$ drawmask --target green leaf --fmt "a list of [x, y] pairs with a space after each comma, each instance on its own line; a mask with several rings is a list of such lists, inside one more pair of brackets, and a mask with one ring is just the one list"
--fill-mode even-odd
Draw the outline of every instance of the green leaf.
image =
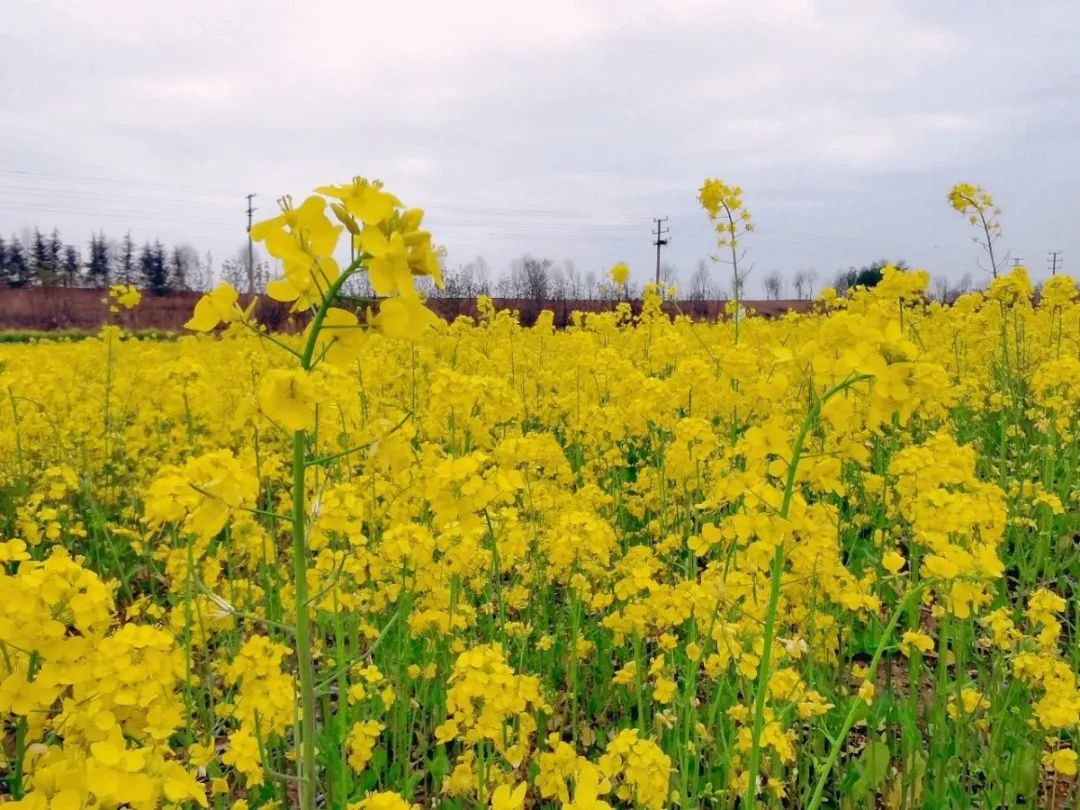
[[432, 783], [437, 786], [440, 785], [443, 779], [451, 771], [451, 764], [443, 746], [440, 746], [438, 752], [431, 761], [429, 769], [432, 779]]
[[888, 745], [880, 740], [874, 740], [869, 743], [861, 758], [861, 767], [864, 781], [866, 781], [868, 788], [875, 789], [879, 786], [888, 774], [890, 759], [890, 750]]

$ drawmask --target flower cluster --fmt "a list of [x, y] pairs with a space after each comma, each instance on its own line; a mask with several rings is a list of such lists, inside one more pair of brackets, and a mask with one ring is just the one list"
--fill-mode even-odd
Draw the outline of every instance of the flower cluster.
[[14, 574], [0, 574], [0, 585], [6, 597], [0, 611], [0, 716], [16, 730], [23, 758], [16, 790], [27, 794], [18, 805], [30, 808], [99, 806], [147, 808], [190, 801], [207, 807], [206, 791], [177, 757], [169, 741], [185, 721], [178, 689], [184, 677], [182, 652], [171, 634], [155, 627], [130, 622], [113, 629], [115, 618], [111, 589], [97, 576], [57, 546], [43, 562], [21, 561]]
[[[254, 322], [252, 302], [224, 286], [202, 297], [189, 325], [202, 334], [166, 341], [125, 336], [117, 326], [82, 341], [0, 345], [0, 759], [15, 808], [221, 807], [239, 810], [293, 805], [398, 810], [421, 806], [617, 808], [866, 805], [950, 806], [958, 796], [985, 795], [994, 807], [1037, 803], [1057, 786], [1075, 789], [1080, 701], [1072, 595], [1078, 568], [1080, 309], [1074, 282], [1058, 276], [1038, 291], [1020, 269], [947, 307], [926, 300], [927, 274], [887, 266], [877, 287], [824, 295], [812, 313], [701, 324], [666, 312], [654, 286], [639, 309], [576, 314], [565, 330], [543, 315], [532, 328], [480, 301], [477, 317], [437, 323], [425, 310], [417, 278], [439, 279], [439, 253], [421, 219], [376, 182], [324, 188], [254, 230], [284, 271], [269, 293], [295, 310], [295, 330], [270, 334]], [[711, 180], [701, 194], [729, 242], [747, 226], [739, 190]], [[378, 302], [343, 297], [342, 284], [365, 272]]]

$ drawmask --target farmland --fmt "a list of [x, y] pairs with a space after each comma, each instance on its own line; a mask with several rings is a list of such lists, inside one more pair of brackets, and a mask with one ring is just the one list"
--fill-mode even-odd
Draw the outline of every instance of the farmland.
[[[4, 790], [23, 808], [201, 807], [528, 808], [1075, 806], [1079, 709], [1076, 596], [1080, 565], [1080, 307], [1072, 279], [1055, 275], [1035, 303], [1023, 268], [948, 306], [926, 301], [927, 274], [886, 269], [880, 285], [842, 298], [826, 289], [812, 312], [701, 323], [665, 308], [661, 290], [649, 287], [640, 306], [577, 315], [561, 330], [545, 312], [529, 327], [481, 298], [474, 317], [438, 320], [412, 291], [413, 276], [439, 274], [421, 218], [374, 185], [335, 186], [255, 230], [287, 270], [269, 294], [311, 315], [303, 334], [265, 332], [224, 286], [197, 300], [184, 338], [143, 340], [114, 325], [83, 341], [0, 345], [0, 704]], [[384, 303], [365, 324], [336, 296], [344, 277], [365, 271]], [[330, 256], [353, 231], [361, 259], [340, 270]]]

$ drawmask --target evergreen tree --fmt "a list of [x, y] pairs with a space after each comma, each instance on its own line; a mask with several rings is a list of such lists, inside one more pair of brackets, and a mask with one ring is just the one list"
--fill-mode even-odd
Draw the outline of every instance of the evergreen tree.
[[12, 240], [7, 249], [7, 270], [5, 280], [8, 287], [15, 288], [21, 288], [31, 285], [34, 277], [34, 272], [25, 250], [19, 239], [13, 236]]
[[109, 245], [103, 233], [91, 235], [89, 246], [89, 256], [85, 267], [88, 283], [92, 286], [100, 288], [109, 287], [110, 267]]
[[167, 274], [172, 288], [178, 290], [182, 290], [186, 288], [186, 274], [185, 261], [178, 246], [175, 246], [169, 254], [168, 261]]
[[54, 228], [48, 241], [48, 250], [49, 260], [54, 277], [52, 283], [56, 284], [63, 281], [61, 277], [63, 270], [62, 266], [64, 245], [58, 229]]
[[113, 277], [117, 283], [132, 284], [138, 281], [136, 267], [135, 245], [128, 231], [122, 240], [116, 253], [116, 265]]
[[46, 287], [55, 283], [56, 267], [52, 259], [52, 255], [48, 239], [40, 230], [35, 228], [30, 258], [30, 263], [33, 275], [38, 284]]
[[62, 282], [64, 286], [72, 287], [81, 286], [81, 277], [82, 261], [78, 249], [72, 245], [65, 245], [63, 251], [61, 263], [62, 278]]
[[153, 293], [160, 295], [169, 291], [169, 275], [164, 246], [159, 240], [152, 244], [148, 242], [143, 245], [139, 257], [139, 268], [142, 284]]
[[840, 271], [834, 280], [834, 288], [838, 293], [845, 294], [852, 288], [858, 286], [868, 288], [874, 287], [883, 279], [883, 270], [887, 265], [892, 264], [899, 270], [905, 271], [909, 268], [904, 260], [893, 262], [883, 259], [857, 269], [852, 267], [845, 271]]

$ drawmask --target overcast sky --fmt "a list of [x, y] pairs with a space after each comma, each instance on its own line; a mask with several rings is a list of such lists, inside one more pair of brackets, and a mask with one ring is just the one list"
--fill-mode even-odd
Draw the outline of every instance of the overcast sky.
[[706, 175], [742, 185], [759, 230], [746, 241], [754, 291], [765, 273], [813, 268], [829, 279], [837, 269], [890, 256], [953, 278], [979, 272], [968, 226], [944, 201], [950, 185], [964, 180], [987, 186], [1003, 210], [1004, 246], [1042, 278], [1049, 250], [1063, 250], [1067, 272], [1080, 265], [1076, 196], [1080, 172], [1080, 6], [1075, 0], [1010, 2], [743, 0], [479, 2], [309, 2], [190, 0], [175, 2], [4, 0], [0, 36], [0, 235], [35, 226], [84, 242], [93, 230], [192, 245], [220, 261], [245, 241], [244, 194], [255, 191], [260, 214], [273, 213], [275, 197], [360, 175], [380, 178], [408, 204], [426, 208], [435, 239], [446, 246], [451, 267], [482, 254], [496, 273], [525, 252], [595, 271], [625, 259], [640, 282], [652, 274], [651, 217], [669, 215], [671, 243], [664, 252], [686, 283], [698, 259], [710, 253], [711, 235], [695, 194]]

